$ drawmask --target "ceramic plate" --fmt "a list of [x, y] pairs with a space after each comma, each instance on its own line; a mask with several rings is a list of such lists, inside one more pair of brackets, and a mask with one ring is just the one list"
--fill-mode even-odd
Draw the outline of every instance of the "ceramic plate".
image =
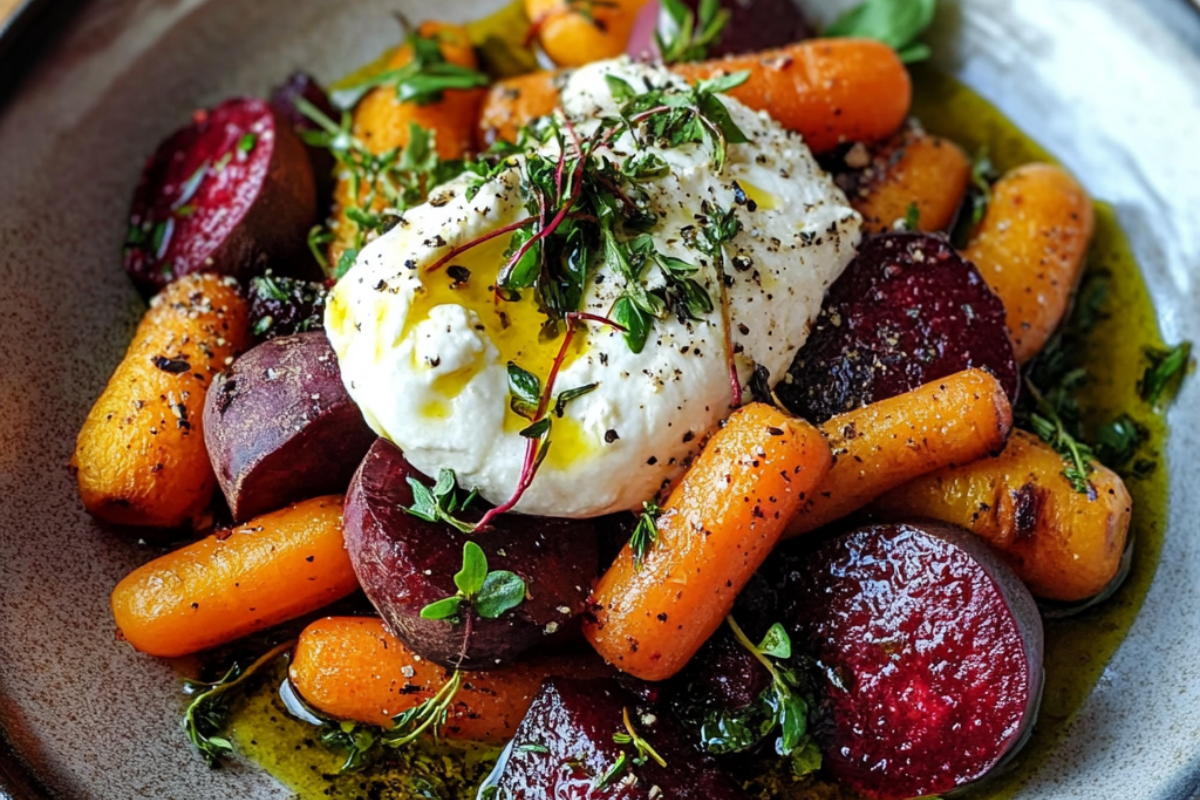
[[[178, 728], [178, 684], [169, 667], [115, 643], [107, 593], [123, 574], [146, 558], [138, 546], [97, 527], [83, 512], [65, 467], [80, 423], [124, 350], [142, 306], [119, 264], [127, 203], [145, 156], [194, 109], [236, 94], [262, 93], [296, 67], [331, 80], [399, 41], [398, 10], [418, 19], [431, 13], [423, 0], [287, 0], [112, 0], [46, 6], [41, 17], [59, 32], [18, 88], [11, 59], [0, 70], [5, 105], [0, 109], [0, 796], [78, 800], [285, 798], [288, 793], [252, 766], [211, 771], [187, 748]], [[995, 103], [1081, 177], [1095, 197], [1113, 202], [1140, 258], [1168, 341], [1200, 337], [1200, 16], [1185, 0], [967, 0], [944, 7], [935, 33], [937, 60]], [[1137, 622], [1058, 751], [1022, 790], [1022, 798], [1184, 800], [1200, 796], [1200, 546], [1195, 533], [1200, 511], [1200, 379], [1192, 379], [1171, 412], [1169, 533], [1157, 577]], [[491, 9], [493, 2], [440, 0], [437, 16], [467, 20]], [[0, 54], [24, 43], [5, 36]], [[825, 2], [815, 14], [833, 14], [837, 4]], [[29, 35], [28, 17], [10, 34]]]

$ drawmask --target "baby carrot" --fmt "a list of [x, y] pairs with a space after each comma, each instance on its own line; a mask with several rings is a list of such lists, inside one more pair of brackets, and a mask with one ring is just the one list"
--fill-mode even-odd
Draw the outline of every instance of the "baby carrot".
[[[670, 68], [690, 82], [744, 70], [750, 73], [748, 80], [728, 93], [755, 111], [766, 111], [784, 127], [799, 132], [813, 152], [825, 152], [844, 142], [878, 142], [894, 134], [906, 120], [911, 100], [911, 81], [905, 68], [891, 48], [869, 39], [821, 39], [802, 42], [781, 49], [723, 59], [675, 65]], [[481, 115], [481, 140], [489, 144], [497, 138], [514, 141], [518, 129], [538, 117], [552, 113], [559, 100], [553, 83], [559, 73], [541, 72], [498, 82], [489, 93]]]
[[1042, 349], [1062, 319], [1079, 276], [1094, 228], [1094, 213], [1091, 200], [1080, 184], [1064, 170], [1051, 164], [1028, 164], [1006, 174], [994, 185], [986, 214], [964, 254], [976, 267], [1005, 305], [1010, 335], [1018, 362], [1026, 363]]
[[[305, 701], [321, 712], [335, 718], [388, 727], [394, 717], [432, 697], [452, 677], [452, 671], [415, 655], [389, 632], [380, 619], [372, 617], [328, 617], [310, 624], [300, 635], [289, 671], [290, 681]], [[511, 738], [545, 678], [552, 676], [597, 677], [612, 675], [612, 669], [593, 656], [545, 656], [491, 671], [468, 673], [456, 696], [439, 734], [449, 738], [501, 744]]]
[[152, 301], [125, 354], [80, 430], [71, 463], [85, 508], [97, 517], [126, 526], [176, 527], [192, 524], [208, 510], [217, 481], [205, 449], [202, 420], [206, 391], [213, 377], [225, 368], [226, 362], [250, 345], [248, 305], [240, 295], [235, 279], [209, 274], [193, 274], [172, 282]]
[[882, 233], [893, 229], [895, 221], [905, 219], [910, 207], [916, 205], [917, 215], [917, 229], [928, 232], [944, 231], [949, 228], [966, 192], [970, 178], [971, 164], [965, 153], [953, 142], [918, 131], [905, 131], [874, 154], [872, 161], [863, 172], [863, 183], [857, 191], [850, 194], [851, 205], [863, 216], [864, 232]]
[[786, 535], [790, 537], [811, 531], [861, 508], [879, 495], [929, 472], [953, 464], [966, 464], [1003, 449], [1012, 429], [1012, 412], [1005, 390], [993, 376], [981, 369], [969, 369], [906, 393], [833, 417], [820, 427], [834, 453], [835, 464], [788, 525]]
[[1016, 430], [1002, 454], [961, 466], [952, 466], [924, 476], [882, 495], [871, 508], [889, 518], [926, 517], [955, 524], [979, 534], [1001, 553], [1034, 594], [1047, 599], [1076, 602], [1095, 596], [1111, 582], [1118, 571], [1126, 543], [1132, 504], [1128, 490], [1116, 474], [1094, 461], [1086, 490], [1080, 493], [1063, 475], [1064, 463], [1059, 453], [1032, 434]]
[[254, 519], [231, 530], [217, 533], [145, 564], [125, 577], [114, 589], [110, 603], [121, 636], [140, 651], [159, 657], [176, 657], [207, 649], [318, 609], [355, 591], [359, 587], [342, 539], [342, 499], [336, 495], [304, 501]]
[[817, 429], [770, 406], [756, 403], [737, 410], [717, 432], [671, 494], [657, 523], [658, 537], [640, 562], [629, 544], [599, 581], [590, 600], [593, 616], [584, 623], [585, 636], [608, 662], [644, 680], [664, 680], [679, 671], [729, 614], [738, 593], [769, 553], [789, 520], [830, 468], [830, 451]]

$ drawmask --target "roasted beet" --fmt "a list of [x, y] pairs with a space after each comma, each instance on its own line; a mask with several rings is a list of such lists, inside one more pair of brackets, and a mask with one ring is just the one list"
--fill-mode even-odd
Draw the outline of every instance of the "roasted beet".
[[681, 673], [670, 680], [671, 695], [692, 709], [730, 711], [750, 706], [771, 683], [771, 676], [753, 654], [739, 643], [728, 627], [722, 626], [701, 648]]
[[[270, 101], [277, 112], [290, 122], [297, 133], [319, 130], [319, 126], [301, 110], [295, 101], [302, 98], [331, 120], [336, 121], [340, 119], [327, 94], [311, 75], [303, 72], [295, 72], [282, 84], [272, 91]], [[335, 184], [335, 159], [327, 148], [305, 144], [312, 168], [317, 192], [318, 209], [323, 213], [328, 211], [332, 204], [332, 197]]]
[[302, 499], [345, 491], [354, 472], [376, 436], [366, 424], [358, 408], [345, 391], [335, 355], [323, 332], [310, 332], [274, 339], [256, 346], [237, 359], [229, 371], [215, 381], [206, 396], [204, 415], [204, 440], [219, 483], [235, 520], [244, 520]]
[[234, 276], [243, 282], [271, 266], [278, 274], [319, 277], [319, 270], [306, 245], [306, 234], [316, 219], [316, 198], [313, 175], [304, 147], [290, 125], [263, 100], [245, 98], [226, 101], [212, 110], [195, 112], [193, 122], [164, 141], [147, 163], [134, 196], [124, 254], [125, 267], [137, 285], [150, 294], [180, 276], [201, 271]]
[[823, 667], [826, 676], [817, 735], [831, 773], [857, 793], [886, 800], [941, 794], [982, 777], [1017, 744], [1034, 721], [1042, 683], [1042, 625], [1034, 600], [1012, 571], [976, 537], [958, 528], [935, 523], [872, 526], [853, 531], [823, 546], [791, 573], [788, 583], [789, 619], [794, 626], [797, 644], [808, 649]]
[[[708, 47], [708, 57], [713, 58], [754, 52], [781, 47], [812, 37], [814, 33], [797, 3], [792, 0], [721, 0], [720, 7], [730, 12], [729, 20], [716, 42]], [[660, 54], [653, 36], [655, 29], [666, 33], [669, 18], [663, 13], [659, 0], [649, 0], [641, 9], [626, 51], [635, 58], [656, 57]], [[693, 13], [698, 13], [701, 0], [682, 0]]]
[[[502, 664], [561, 630], [581, 612], [598, 567], [596, 536], [591, 520], [569, 520], [502, 514], [488, 531], [469, 537], [447, 524], [428, 522], [404, 511], [414, 503], [409, 478], [431, 483], [405, 461], [397, 447], [380, 438], [363, 460], [348, 492], [344, 517], [347, 549], [364, 590], [397, 637], [416, 653], [442, 665], [484, 670]], [[490, 571], [509, 570], [526, 581], [527, 597], [521, 604], [496, 619], [483, 619], [471, 609], [461, 623], [420, 617], [423, 607], [457, 593], [453, 577], [462, 567], [464, 543], [474, 541], [484, 550]]]
[[261, 341], [303, 332], [322, 330], [327, 291], [324, 283], [276, 276], [269, 271], [265, 274], [251, 279], [249, 287], [251, 330], [255, 337]]
[[1005, 321], [1005, 309], [972, 264], [966, 261], [942, 238], [925, 234], [891, 233], [866, 240], [849, 266], [829, 290], [810, 337], [797, 354], [785, 378], [776, 385], [777, 396], [791, 411], [813, 422], [823, 422], [834, 415], [912, 390], [926, 383], [975, 366], [993, 373], [1015, 402], [1020, 379]]
[[[627, 800], [721, 800], [746, 797], [730, 776], [720, 770], [711, 758], [693, 750], [683, 729], [665, 710], [642, 707], [638, 699], [613, 680], [581, 680], [551, 678], [546, 681], [514, 735], [513, 744], [487, 783], [499, 787], [495, 796], [520, 800], [601, 800], [608, 798]], [[665, 768], [649, 757], [640, 765], [639, 749], [631, 742], [625, 720], [626, 712], [632, 730], [664, 760]]]

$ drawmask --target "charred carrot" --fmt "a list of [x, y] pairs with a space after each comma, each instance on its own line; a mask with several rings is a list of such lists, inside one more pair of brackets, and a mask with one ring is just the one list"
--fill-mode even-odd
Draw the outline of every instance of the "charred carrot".
[[192, 524], [207, 512], [217, 482], [205, 448], [202, 421], [206, 391], [214, 376], [250, 344], [248, 305], [240, 295], [235, 279], [209, 274], [193, 274], [172, 282], [153, 300], [124, 356], [79, 432], [71, 464], [85, 508], [95, 516], [124, 525], [174, 527]]
[[667, 501], [657, 523], [657, 541], [639, 561], [631, 545], [626, 546], [596, 586], [591, 603], [594, 616], [584, 624], [585, 636], [605, 659], [622, 670], [646, 680], [663, 680], [680, 670], [729, 614], [736, 596], [779, 539], [787, 523], [829, 469], [830, 451], [818, 430], [767, 405], [755, 403], [737, 410], [713, 436]]
[[138, 650], [159, 657], [178, 657], [218, 645], [318, 609], [357, 590], [358, 584], [342, 539], [342, 498], [331, 496], [305, 501], [256, 518], [229, 531], [220, 532], [147, 563], [124, 578], [113, 591], [111, 605], [120, 634]]
[[[416, 656], [389, 632], [380, 619], [369, 617], [328, 617], [310, 624], [300, 635], [289, 671], [290, 681], [303, 698], [316, 709], [335, 718], [389, 727], [394, 717], [432, 698], [451, 679], [452, 671]], [[611, 675], [613, 671], [594, 656], [543, 656], [501, 669], [468, 673], [455, 697], [439, 734], [450, 738], [493, 743], [510, 740], [544, 679], [551, 676], [596, 677]]]
[[1063, 474], [1063, 458], [1052, 448], [1030, 433], [1016, 430], [1002, 454], [961, 466], [952, 466], [924, 476], [882, 495], [871, 508], [886, 518], [926, 517], [954, 524], [975, 532], [1001, 553], [1034, 594], [1049, 599], [1074, 602], [1090, 598], [1102, 591], [1116, 576], [1126, 544], [1132, 506], [1130, 494], [1118, 475], [1094, 461], [1085, 492], [1079, 492]]
[[789, 523], [786, 537], [807, 533], [863, 507], [878, 496], [917, 477], [952, 464], [966, 464], [1003, 449], [1012, 429], [1012, 414], [1006, 391], [991, 374], [972, 368], [906, 393], [832, 418], [821, 426], [836, 459], [833, 467]]

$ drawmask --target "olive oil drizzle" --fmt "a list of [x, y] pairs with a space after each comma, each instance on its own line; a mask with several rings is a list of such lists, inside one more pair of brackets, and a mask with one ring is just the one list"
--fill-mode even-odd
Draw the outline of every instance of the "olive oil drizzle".
[[[1133, 497], [1133, 562], [1128, 578], [1110, 599], [1073, 617], [1046, 620], [1045, 685], [1041, 715], [1028, 744], [1002, 773], [965, 793], [971, 800], [1003, 800], [1018, 794], [1038, 769], [1048, 762], [1132, 624], [1146, 596], [1159, 559], [1165, 531], [1167, 504], [1166, 424], [1163, 418], [1139, 398], [1137, 383], [1147, 364], [1142, 348], [1163, 345], [1148, 291], [1112, 207], [1097, 203], [1096, 230], [1086, 269], [1089, 274], [1105, 274], [1109, 286], [1104, 312], [1083, 349], [1082, 365], [1089, 370], [1090, 381], [1079, 397], [1085, 427], [1099, 426], [1126, 412], [1148, 431], [1134, 459], [1153, 460], [1158, 466], [1143, 477], [1123, 476]], [[498, 752], [488, 748], [469, 749], [420, 743], [394, 760], [355, 774], [337, 775], [342, 758], [315, 742], [316, 727], [289, 717], [277, 696], [284, 669], [279, 667], [233, 709], [232, 737], [239, 752], [260, 765], [303, 800], [323, 798], [375, 798], [389, 800], [436, 796], [445, 800], [471, 800]], [[973, 154], [983, 146], [1000, 172], [1026, 162], [1055, 160], [979, 95], [928, 65], [914, 68], [914, 114], [930, 132], [951, 138]], [[833, 785], [809, 778], [798, 782], [785, 778], [755, 781], [751, 796], [811, 800], [850, 797]]]

